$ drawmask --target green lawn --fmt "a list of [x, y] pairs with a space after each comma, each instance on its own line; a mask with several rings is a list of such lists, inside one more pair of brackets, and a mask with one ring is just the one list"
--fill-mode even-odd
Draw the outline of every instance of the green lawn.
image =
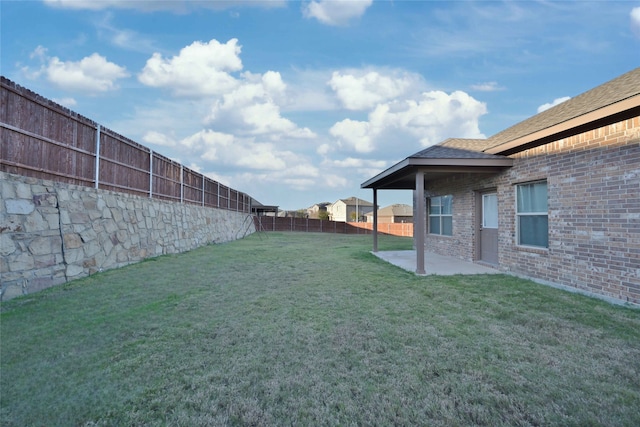
[[[419, 277], [388, 264], [370, 254], [371, 236], [268, 232], [231, 243], [209, 246], [184, 254], [160, 257], [121, 269], [109, 271], [36, 294], [2, 303], [0, 326], [0, 424], [4, 426], [263, 425], [373, 425], [489, 426], [584, 425], [640, 426], [640, 311], [561, 291], [505, 275]], [[411, 248], [411, 239], [381, 236], [380, 250]]]

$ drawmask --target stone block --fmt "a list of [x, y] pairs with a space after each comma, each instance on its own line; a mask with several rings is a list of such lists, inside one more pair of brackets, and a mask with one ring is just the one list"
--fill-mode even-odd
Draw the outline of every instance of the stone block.
[[12, 238], [7, 234], [0, 234], [0, 253], [3, 257], [11, 254], [15, 252], [17, 248]]
[[35, 206], [32, 200], [22, 199], [8, 199], [4, 201], [7, 214], [27, 215], [35, 210]]
[[4, 179], [7, 177], [5, 176], [2, 177], [1, 191], [2, 199], [6, 200], [8, 199], [12, 199], [16, 198], [16, 195], [15, 188], [14, 184], [7, 179]]
[[0, 300], [5, 301], [24, 295], [23, 288], [22, 284], [18, 283], [14, 283], [5, 286], [2, 292]]
[[60, 257], [53, 254], [48, 254], [46, 255], [34, 256], [35, 269], [40, 269], [53, 266], [60, 261]]
[[66, 270], [66, 275], [68, 279], [76, 278], [81, 276], [84, 272], [84, 268], [82, 266], [74, 264], [68, 264]]
[[69, 191], [65, 189], [61, 188], [59, 188], [57, 194], [58, 199], [58, 203], [60, 204], [64, 202], [68, 202], [72, 199], [71, 198]]
[[16, 186], [16, 197], [20, 198], [21, 199], [31, 199], [32, 197], [31, 185], [24, 183], [18, 183]]
[[49, 276], [47, 277], [35, 278], [29, 281], [26, 286], [26, 293], [32, 293], [40, 291], [48, 288], [54, 286], [61, 284], [60, 280]]
[[57, 212], [55, 213], [49, 213], [44, 215], [44, 218], [48, 225], [49, 230], [50, 229], [55, 229], [59, 227], [60, 223], [60, 218]]
[[90, 257], [95, 255], [96, 254], [101, 251], [101, 247], [98, 243], [98, 242], [94, 240], [84, 245], [84, 252], [86, 257]]
[[90, 210], [88, 213], [89, 217], [91, 221], [94, 221], [102, 217], [102, 212], [98, 210]]
[[38, 211], [34, 211], [28, 216], [24, 224], [25, 231], [29, 233], [43, 231], [49, 229], [49, 223], [45, 219]]
[[86, 243], [97, 239], [97, 235], [95, 231], [91, 228], [89, 228], [84, 230], [79, 233], [81, 238], [84, 243]]
[[118, 227], [115, 221], [113, 220], [106, 220], [104, 224], [104, 228], [106, 233], [113, 233], [117, 231], [118, 229]]
[[54, 253], [61, 253], [61, 238], [58, 236], [50, 236], [48, 237], [38, 237], [32, 240], [28, 247], [30, 252], [34, 255], [46, 255]]
[[128, 232], [125, 230], [118, 230], [116, 233], [116, 237], [119, 243], [123, 243], [128, 242]]
[[110, 208], [114, 208], [117, 207], [117, 203], [116, 199], [113, 195], [107, 194], [109, 195], [105, 195], [104, 199], [106, 206]]
[[70, 263], [74, 263], [82, 261], [84, 258], [84, 251], [81, 247], [77, 249], [70, 249], [66, 250], [64, 255], [65, 261], [66, 262], [70, 264]]
[[78, 248], [82, 246], [82, 240], [79, 234], [75, 233], [68, 233], [63, 235], [65, 249], [71, 249]]
[[118, 209], [114, 208], [112, 208], [111, 211], [112, 217], [116, 224], [117, 223], [121, 223], [123, 220], [123, 218], [122, 211]]
[[9, 270], [13, 272], [24, 271], [28, 271], [33, 269], [35, 264], [32, 255], [26, 252], [21, 253], [16, 256], [9, 259]]
[[121, 250], [117, 252], [116, 257], [116, 261], [119, 263], [123, 263], [127, 261], [128, 261], [128, 251], [124, 250]]
[[86, 212], [71, 212], [70, 215], [70, 219], [72, 224], [86, 224], [90, 223], [90, 219], [88, 213]]

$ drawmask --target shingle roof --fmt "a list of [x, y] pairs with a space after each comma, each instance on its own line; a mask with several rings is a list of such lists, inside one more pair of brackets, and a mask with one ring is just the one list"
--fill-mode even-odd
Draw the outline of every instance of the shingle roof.
[[492, 145], [491, 141], [487, 139], [478, 139], [456, 138], [450, 138], [438, 144], [442, 146], [462, 149], [474, 151], [482, 151], [486, 148]]
[[345, 203], [345, 204], [349, 206], [356, 205], [356, 199], [359, 206], [373, 206], [373, 204], [372, 203], [362, 199], [356, 198], [358, 197], [351, 196], [351, 197], [343, 199], [339, 199], [339, 201], [341, 201]]
[[486, 141], [490, 144], [487, 148], [499, 145], [556, 125], [640, 94], [640, 67], [629, 72], [553, 107], [502, 131], [492, 136]]
[[483, 159], [496, 158], [497, 156], [479, 151], [473, 151], [469, 149], [455, 148], [439, 144], [427, 148], [408, 157], [416, 160], [417, 158], [424, 159]]

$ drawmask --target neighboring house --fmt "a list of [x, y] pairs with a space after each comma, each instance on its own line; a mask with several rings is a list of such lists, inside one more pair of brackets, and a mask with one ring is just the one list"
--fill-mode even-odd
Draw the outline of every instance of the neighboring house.
[[278, 206], [274, 205], [264, 205], [256, 200], [252, 198], [251, 201], [251, 211], [254, 215], [259, 216], [276, 216], [278, 211]]
[[[405, 204], [394, 204], [383, 208], [379, 209], [377, 213], [378, 223], [413, 223], [413, 207]], [[371, 223], [373, 222], [373, 211], [366, 214], [366, 222]]]
[[[515, 125], [485, 140], [450, 139], [416, 153], [362, 184], [362, 188], [372, 188], [375, 204], [378, 189], [414, 189], [414, 227], [417, 273], [424, 274], [424, 250], [493, 265], [502, 270], [548, 283], [640, 305], [640, 67], [632, 71]], [[374, 251], [377, 251], [377, 237], [374, 233]]]
[[340, 222], [364, 222], [366, 214], [373, 211], [373, 203], [354, 197], [350, 197], [345, 199], [340, 199], [333, 203], [327, 206], [327, 210], [330, 220]]
[[315, 204], [307, 209], [307, 212], [308, 218], [317, 219], [319, 218], [319, 213], [322, 212], [327, 212], [327, 206], [330, 205], [330, 202], [320, 202], [322, 203]]

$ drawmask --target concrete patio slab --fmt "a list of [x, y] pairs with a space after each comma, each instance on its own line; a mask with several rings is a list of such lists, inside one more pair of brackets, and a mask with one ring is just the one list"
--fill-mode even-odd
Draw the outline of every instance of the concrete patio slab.
[[[503, 274], [499, 270], [483, 265], [429, 252], [425, 252], [425, 275], [449, 275], [464, 274], [468, 275], [473, 274]], [[415, 273], [416, 269], [416, 250], [407, 250], [405, 251], [387, 251], [371, 252], [376, 256], [381, 259], [404, 269]]]

